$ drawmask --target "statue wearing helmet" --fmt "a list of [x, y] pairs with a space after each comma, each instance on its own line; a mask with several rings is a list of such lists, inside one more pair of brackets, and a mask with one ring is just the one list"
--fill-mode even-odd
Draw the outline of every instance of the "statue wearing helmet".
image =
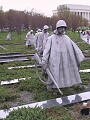
[[37, 47], [38, 43], [38, 38], [40, 33], [42, 32], [41, 29], [38, 29], [35, 34], [35, 47], [37, 51], [37, 49], [38, 45]]
[[[74, 85], [82, 83], [81, 78], [80, 80], [79, 69], [80, 62], [84, 60], [84, 57], [81, 50], [78, 47], [66, 34], [65, 36], [65, 31], [67, 27], [66, 22], [63, 20], [59, 20], [56, 24], [56, 33], [52, 35], [49, 37], [48, 38], [44, 51], [43, 50], [42, 64], [44, 68], [44, 69], [49, 68], [50, 71], [55, 79], [56, 83], [58, 84], [59, 88], [69, 87]], [[50, 89], [56, 88], [56, 87], [52, 80], [48, 77], [46, 84], [47, 82], [47, 88]]]
[[47, 40], [47, 39], [49, 36], [48, 29], [50, 28], [46, 25], [44, 25], [42, 32], [41, 31], [38, 37], [38, 38], [37, 42], [38, 40], [37, 45], [37, 50], [40, 56], [42, 54], [46, 44]]
[[30, 30], [26, 35], [25, 39], [26, 41], [26, 46], [30, 47], [30, 46], [34, 44], [35, 40], [35, 37], [33, 33], [33, 30]]

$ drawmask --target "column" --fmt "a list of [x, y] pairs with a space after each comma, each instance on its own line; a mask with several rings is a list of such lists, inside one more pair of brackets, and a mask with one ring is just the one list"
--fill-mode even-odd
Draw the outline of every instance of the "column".
[[81, 16], [81, 12], [79, 12], [79, 16]]
[[85, 12], [83, 12], [82, 15], [83, 18], [85, 18]]
[[88, 12], [86, 12], [86, 18], [88, 21]]
[[81, 16], [82, 18], [82, 14], [83, 14], [81, 11]]
[[89, 11], [88, 13], [88, 22], [89, 20]]
[[85, 13], [85, 20], [86, 18], [86, 11]]
[[89, 13], [89, 23], [90, 21], [90, 11]]

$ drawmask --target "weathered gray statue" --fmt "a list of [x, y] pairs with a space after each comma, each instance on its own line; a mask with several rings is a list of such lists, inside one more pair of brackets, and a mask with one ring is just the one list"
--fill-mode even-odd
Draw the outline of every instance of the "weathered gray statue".
[[47, 39], [49, 36], [48, 29], [50, 28], [46, 25], [45, 24], [41, 33], [40, 33], [38, 37], [37, 50], [40, 56], [41, 55], [42, 55], [44, 49], [46, 44]]
[[30, 47], [30, 46], [34, 44], [35, 40], [35, 37], [33, 31], [34, 30], [30, 30], [27, 34], [25, 39], [26, 41], [26, 46]]
[[11, 41], [12, 39], [12, 35], [10, 31], [7, 36], [7, 40]]
[[[67, 26], [64, 20], [59, 20], [56, 24], [56, 33], [52, 35], [49, 37], [48, 38], [43, 54], [42, 60], [42, 64], [44, 68], [44, 69], [49, 68], [49, 69], [53, 76], [55, 80], [58, 85], [59, 88], [61, 88], [73, 86], [73, 85], [82, 83], [81, 78], [80, 80], [79, 70], [80, 62], [84, 60], [84, 57], [81, 51], [75, 43], [66, 35], [65, 34], [65, 30], [67, 27]], [[49, 77], [48, 75], [48, 79], [46, 83], [47, 83], [47, 88], [57, 88], [55, 84], [53, 82]]]

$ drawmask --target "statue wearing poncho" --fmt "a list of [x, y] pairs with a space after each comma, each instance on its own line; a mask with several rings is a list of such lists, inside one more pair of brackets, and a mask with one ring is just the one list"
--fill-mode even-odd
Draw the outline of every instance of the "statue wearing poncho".
[[[78, 47], [68, 36], [63, 33], [65, 33], [64, 29], [65, 30], [67, 26], [66, 25], [65, 21], [61, 20], [59, 20], [56, 25], [56, 34], [54, 34], [49, 37], [48, 38], [43, 54], [42, 60], [42, 64], [45, 68], [48, 67], [53, 76], [59, 87], [60, 88], [69, 87], [73, 85], [82, 83], [81, 78], [80, 80], [79, 69], [80, 62], [84, 60], [84, 57], [81, 51]], [[55, 84], [50, 80], [49, 76], [48, 79], [46, 83], [47, 83], [47, 87], [50, 88], [56, 88]]]

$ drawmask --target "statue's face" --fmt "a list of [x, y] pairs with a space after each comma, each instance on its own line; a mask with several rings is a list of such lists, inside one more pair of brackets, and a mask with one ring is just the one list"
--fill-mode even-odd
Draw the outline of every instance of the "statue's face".
[[57, 30], [58, 35], [62, 35], [66, 32], [65, 31], [66, 28], [62, 26], [63, 27], [58, 27]]
[[44, 33], [47, 33], [48, 31], [48, 29], [44, 29]]
[[30, 33], [33, 34], [33, 32]]

